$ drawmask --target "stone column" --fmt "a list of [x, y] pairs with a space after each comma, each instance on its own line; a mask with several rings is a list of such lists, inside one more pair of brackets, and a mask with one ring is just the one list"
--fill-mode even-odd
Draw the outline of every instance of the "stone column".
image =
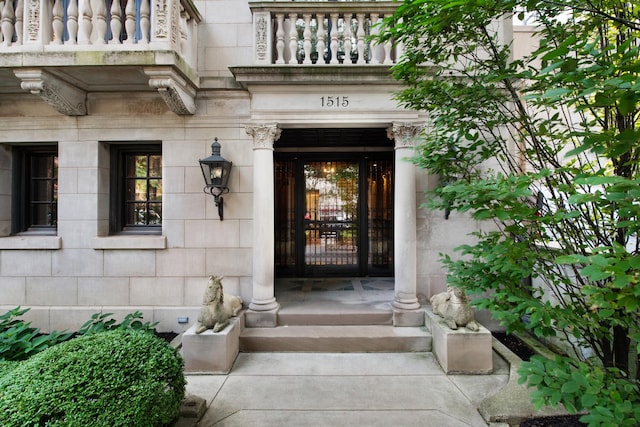
[[424, 314], [416, 294], [417, 269], [416, 226], [416, 200], [415, 165], [408, 159], [414, 156], [415, 141], [423, 128], [423, 124], [415, 123], [393, 123], [392, 127], [387, 130], [388, 138], [395, 140], [394, 231], [394, 254], [395, 296], [392, 305], [394, 309], [394, 326], [418, 326], [424, 324]]
[[276, 124], [258, 124], [246, 126], [246, 133], [253, 137], [253, 262], [253, 296], [246, 317], [246, 324], [250, 327], [277, 327], [277, 313], [279, 305], [274, 296], [275, 275], [274, 244], [274, 207], [275, 199], [273, 161], [274, 143], [280, 136], [281, 131]]

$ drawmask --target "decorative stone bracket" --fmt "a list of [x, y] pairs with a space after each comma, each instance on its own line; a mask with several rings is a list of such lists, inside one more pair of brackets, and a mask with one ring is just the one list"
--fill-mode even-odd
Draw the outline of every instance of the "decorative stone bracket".
[[87, 114], [86, 103], [86, 92], [47, 72], [40, 68], [14, 69], [14, 73], [21, 81], [21, 88], [41, 97], [46, 102], [58, 111], [63, 114], [71, 116], [81, 116]]
[[149, 86], [158, 90], [164, 101], [173, 112], [179, 115], [193, 115], [196, 111], [195, 97], [196, 93], [195, 89], [191, 86], [173, 70], [168, 68], [164, 69], [150, 68], [145, 68], [144, 71], [149, 78]]

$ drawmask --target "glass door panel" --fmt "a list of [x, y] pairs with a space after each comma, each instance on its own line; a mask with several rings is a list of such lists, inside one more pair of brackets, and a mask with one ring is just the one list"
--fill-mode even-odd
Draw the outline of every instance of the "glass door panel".
[[357, 161], [322, 161], [318, 162], [305, 162], [303, 167], [305, 194], [305, 252], [304, 261], [306, 269], [312, 271], [321, 271], [322, 267], [329, 266], [339, 270], [345, 267], [356, 271], [358, 267], [358, 223], [359, 168]]
[[294, 271], [287, 271], [295, 269], [296, 263], [296, 210], [295, 208], [296, 190], [295, 160], [280, 160], [275, 163], [275, 264], [276, 268], [287, 275], [293, 275], [298, 273]]
[[393, 188], [392, 184], [393, 162], [388, 160], [367, 161], [367, 206], [368, 228], [368, 273], [373, 274], [388, 274], [393, 265]]

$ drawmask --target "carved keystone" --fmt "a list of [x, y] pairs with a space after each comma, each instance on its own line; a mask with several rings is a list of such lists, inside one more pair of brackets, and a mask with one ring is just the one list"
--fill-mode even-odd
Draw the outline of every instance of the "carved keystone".
[[17, 69], [13, 71], [17, 78], [22, 80], [21, 85], [22, 89], [30, 91], [32, 94], [40, 96], [42, 99], [61, 113], [70, 116], [79, 116], [87, 114], [86, 103], [86, 92], [49, 73], [42, 69], [38, 68], [31, 69]]
[[147, 68], [143, 70], [149, 78], [149, 86], [158, 90], [164, 101], [173, 112], [179, 115], [192, 115], [196, 113], [195, 94], [195, 89], [191, 86], [173, 70], [168, 68], [164, 69], [151, 68]]

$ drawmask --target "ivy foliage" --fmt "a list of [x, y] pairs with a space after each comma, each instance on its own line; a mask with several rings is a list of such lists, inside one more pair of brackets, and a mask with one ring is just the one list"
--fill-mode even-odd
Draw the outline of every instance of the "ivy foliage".
[[[638, 391], [638, 359], [640, 336], [640, 259], [638, 237], [640, 213], [640, 3], [627, 1], [603, 0], [595, 3], [572, 0], [405, 0], [380, 28], [378, 42], [402, 43], [404, 53], [393, 68], [394, 77], [406, 85], [396, 96], [402, 106], [428, 113], [429, 124], [414, 160], [417, 165], [440, 177], [442, 185], [427, 194], [429, 208], [463, 212], [484, 224], [474, 242], [442, 256], [451, 283], [476, 296], [476, 307], [489, 309], [509, 331], [526, 330], [540, 337], [563, 341], [570, 353], [555, 360], [540, 359], [523, 365], [523, 380], [536, 389], [535, 404], [564, 404], [569, 410], [589, 412], [581, 419], [591, 425], [640, 425], [640, 395]], [[503, 20], [531, 17], [536, 26], [536, 47], [516, 59]]]
[[26, 426], [112, 426], [143, 427], [168, 425], [178, 416], [185, 385], [182, 359], [175, 349], [159, 338], [141, 331], [119, 329], [95, 334], [88, 334], [51, 347], [22, 362], [0, 378], [0, 425], [21, 427]]

